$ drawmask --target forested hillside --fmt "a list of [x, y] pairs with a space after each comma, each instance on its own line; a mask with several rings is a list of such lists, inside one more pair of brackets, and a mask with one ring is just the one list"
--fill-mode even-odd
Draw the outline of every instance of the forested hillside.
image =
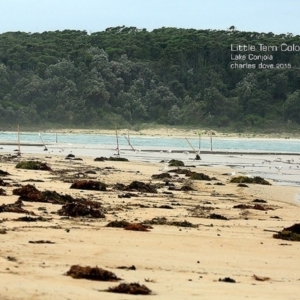
[[[300, 52], [297, 47], [280, 49], [280, 45], [300, 45], [300, 37], [289, 34], [276, 35], [272, 33], [241, 32], [232, 27], [225, 31], [166, 28], [157, 29], [150, 32], [132, 27], [123, 26], [89, 34], [87, 32], [70, 30], [38, 33], [8, 32], [0, 35], [0, 124], [3, 129], [18, 124], [26, 126], [107, 127], [132, 126], [143, 123], [202, 126], [216, 128], [229, 128], [233, 130], [264, 129], [276, 130], [280, 127], [298, 126], [300, 122]], [[266, 61], [241, 58], [242, 54], [253, 54], [271, 56]], [[233, 45], [250, 45], [257, 46], [256, 52], [248, 48], [237, 52]], [[262, 63], [273, 64], [274, 68], [259, 69], [257, 64]], [[259, 45], [269, 45], [268, 50], [259, 51]], [[256, 64], [256, 69], [244, 67], [246, 62], [250, 64]], [[233, 63], [239, 64], [239, 67], [232, 68]], [[276, 52], [274, 45], [279, 46]]]

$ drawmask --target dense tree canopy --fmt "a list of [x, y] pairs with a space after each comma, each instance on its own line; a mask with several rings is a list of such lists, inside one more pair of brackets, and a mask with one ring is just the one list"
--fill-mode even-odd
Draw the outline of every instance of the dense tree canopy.
[[[38, 33], [8, 32], [0, 35], [0, 123], [3, 128], [17, 124], [31, 126], [63, 126], [84, 127], [95, 126], [118, 127], [150, 122], [160, 124], [223, 127], [239, 130], [251, 127], [264, 128], [273, 128], [288, 124], [300, 124], [300, 51], [275, 51], [271, 48], [263, 52], [234, 52], [231, 45], [282, 45], [300, 45], [300, 37], [289, 34], [276, 35], [272, 33], [240, 32], [233, 26], [224, 31], [165, 28], [156, 29], [150, 32], [132, 27], [121, 26], [107, 29], [102, 32], [88, 33], [84, 31], [70, 30]], [[273, 55], [272, 59], [252, 61], [232, 58], [232, 54], [256, 54]], [[231, 63], [244, 64], [256, 64], [256, 68], [232, 68]], [[281, 67], [258, 69], [258, 63], [278, 65]]]

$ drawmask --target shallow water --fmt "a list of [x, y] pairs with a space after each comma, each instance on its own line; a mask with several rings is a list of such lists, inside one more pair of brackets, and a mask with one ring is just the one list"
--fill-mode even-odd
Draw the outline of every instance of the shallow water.
[[[212, 137], [212, 150], [215, 151], [241, 152], [294, 153], [300, 153], [300, 140], [296, 139], [266, 139], [224, 138]], [[116, 148], [116, 137], [112, 135], [92, 134], [80, 134], [62, 133], [57, 135], [54, 133], [42, 133], [40, 137], [38, 133], [30, 132], [20, 133], [20, 139], [21, 143], [35, 143], [40, 144], [45, 143], [46, 145], [58, 143], [63, 145], [84, 146], [97, 146], [101, 148], [105, 147]], [[193, 151], [185, 138], [169, 137], [131, 136], [130, 141], [133, 147], [144, 150], [183, 150]], [[0, 135], [0, 145], [9, 142], [17, 143], [18, 137], [16, 132], [2, 132]], [[200, 141], [200, 147], [202, 151], [211, 151], [211, 141], [210, 137], [202, 137]], [[125, 136], [119, 136], [119, 144], [121, 148], [126, 148], [129, 146]], [[188, 139], [192, 146], [197, 150], [199, 149], [199, 137]]]
[[[167, 161], [171, 159], [179, 159], [183, 161], [188, 165], [195, 165], [200, 168], [203, 166], [209, 167], [220, 166], [229, 166], [238, 170], [246, 175], [253, 176], [259, 176], [271, 180], [280, 185], [300, 186], [300, 140], [278, 139], [235, 139], [213, 138], [213, 152], [210, 152], [210, 138], [201, 138], [201, 151], [207, 150], [205, 154], [201, 153], [201, 161], [194, 161], [195, 154], [186, 140], [183, 138], [132, 136], [130, 141], [134, 148], [141, 151], [133, 151], [124, 136], [119, 136], [120, 156], [128, 158], [129, 160], [159, 162], [163, 160]], [[97, 157], [102, 156], [107, 157], [116, 155], [116, 137], [111, 135], [89, 134], [58, 134], [57, 139], [58, 143], [56, 143], [56, 135], [52, 133], [44, 133], [40, 136], [36, 133], [22, 133], [20, 136], [21, 143], [29, 143], [39, 144], [40, 146], [21, 146], [21, 153], [53, 155], [65, 155], [72, 153], [78, 156], [84, 156]], [[0, 136], [0, 154], [7, 153], [14, 153], [17, 147], [16, 145], [7, 145], [6, 142], [17, 143], [17, 133], [2, 133]], [[199, 138], [188, 138], [195, 150], [199, 150]], [[48, 151], [44, 151], [43, 142], [46, 146]], [[225, 151], [223, 154], [215, 153], [218, 151]], [[264, 151], [264, 155], [259, 153]]]

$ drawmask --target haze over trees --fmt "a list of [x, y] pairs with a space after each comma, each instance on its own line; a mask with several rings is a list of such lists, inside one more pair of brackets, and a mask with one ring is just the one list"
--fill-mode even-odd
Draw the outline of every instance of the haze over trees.
[[275, 45], [279, 47], [282, 43], [300, 45], [300, 38], [291, 34], [276, 35], [272, 33], [240, 32], [233, 26], [223, 31], [168, 28], [162, 28], [151, 31], [123, 26], [106, 29], [101, 32], [90, 33], [72, 30], [39, 33], [9, 32], [0, 35], [0, 124], [3, 129], [18, 124], [27, 126], [106, 127], [135, 126], [142, 123], [148, 123], [226, 128], [237, 131], [252, 128], [263, 130], [275, 130], [281, 127], [296, 126], [300, 125], [300, 51], [282, 51], [260, 52], [255, 54], [273, 55], [273, 59], [264, 61], [265, 64], [290, 64], [291, 68], [286, 67], [269, 69], [231, 69], [230, 64], [234, 62], [240, 64], [249, 63], [258, 65], [261, 61], [232, 61], [231, 44], [252, 45]]

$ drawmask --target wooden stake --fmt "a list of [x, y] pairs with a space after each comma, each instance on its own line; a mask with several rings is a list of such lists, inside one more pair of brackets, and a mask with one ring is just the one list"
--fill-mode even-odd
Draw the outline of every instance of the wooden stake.
[[132, 146], [130, 142], [129, 136], [128, 134], [128, 139], [125, 135], [125, 137], [129, 145], [132, 149], [134, 152], [135, 150], [133, 146]]
[[199, 155], [201, 151], [201, 133], [199, 130], [198, 134], [199, 138]]
[[186, 140], [189, 144], [195, 153], [195, 154], [199, 154], [198, 153], [191, 144], [187, 138], [185, 138]]
[[18, 130], [18, 155], [21, 155], [20, 146], [20, 129], [19, 125], [17, 126]]
[[116, 133], [117, 147], [117, 155], [119, 156], [120, 155], [119, 146], [118, 136], [117, 127], [116, 129]]
[[39, 136], [44, 146], [44, 151], [47, 151], [48, 150], [44, 142], [40, 133], [38, 133]]

